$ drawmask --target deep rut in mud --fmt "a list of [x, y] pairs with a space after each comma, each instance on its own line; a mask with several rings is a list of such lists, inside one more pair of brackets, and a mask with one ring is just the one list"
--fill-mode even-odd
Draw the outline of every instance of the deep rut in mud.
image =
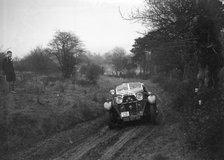
[[[84, 160], [93, 159], [105, 160], [114, 159], [116, 155], [120, 155], [118, 154], [120, 150], [129, 152], [130, 150], [139, 145], [139, 143], [143, 142], [145, 138], [149, 136], [153, 130], [153, 126], [149, 125], [141, 125], [139, 126], [133, 126], [125, 128], [118, 130], [109, 130], [107, 127], [103, 127], [99, 132], [92, 136], [88, 138], [82, 143], [68, 151], [62, 155], [56, 158], [55, 160], [59, 160], [64, 159], [73, 160], [86, 159]], [[133, 145], [128, 145], [126, 146], [127, 142], [128, 143]]]

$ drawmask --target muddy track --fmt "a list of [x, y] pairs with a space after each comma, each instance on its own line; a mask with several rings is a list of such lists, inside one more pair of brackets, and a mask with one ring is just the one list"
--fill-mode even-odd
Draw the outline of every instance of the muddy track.
[[[139, 123], [127, 125], [120, 129], [110, 130], [105, 124], [99, 128], [91, 127], [96, 125], [100, 121], [105, 121], [105, 119], [101, 119], [97, 121], [89, 123], [83, 123], [83, 129], [74, 129], [75, 131], [70, 133], [66, 133], [58, 135], [52, 138], [40, 143], [34, 147], [25, 152], [18, 153], [7, 159], [16, 160], [14, 159], [21, 160], [29, 159], [38, 160], [74, 160], [104, 160], [117, 159], [125, 155], [131, 154], [133, 150], [144, 142], [145, 139], [150, 136], [153, 131], [156, 127], [149, 123], [145, 123], [143, 124]], [[66, 145], [62, 143], [69, 143], [69, 147]], [[59, 145], [66, 146], [64, 147], [59, 147]], [[61, 141], [58, 145], [57, 141]], [[52, 155], [50, 157], [49, 153]], [[51, 153], [53, 150], [53, 154]]]
[[[72, 148], [61, 155], [55, 158], [52, 159], [57, 160], [103, 160], [122, 159], [134, 151], [136, 147], [140, 146], [152, 133], [156, 127], [151, 124], [147, 123], [148, 124], [140, 124], [136, 125], [126, 126], [121, 129], [114, 130], [110, 130], [107, 126], [102, 127], [98, 132], [85, 139], [83, 142]], [[160, 88], [159, 90], [156, 85], [152, 86], [148, 87], [151, 88], [153, 92], [157, 94], [158, 96], [159, 102], [158, 107], [162, 104], [163, 100], [162, 99], [164, 98], [159, 95], [163, 92]]]
[[55, 160], [68, 159], [78, 160], [79, 159], [83, 156], [90, 150], [97, 146], [98, 144], [104, 142], [102, 141], [106, 141], [114, 136], [115, 136], [119, 133], [115, 131], [109, 132], [107, 132], [107, 127], [103, 127], [99, 132], [94, 135], [89, 137], [90, 138], [85, 139], [84, 142], [83, 142], [79, 144], [75, 147], [71, 149], [62, 155], [56, 158], [55, 159]]
[[[131, 147], [132, 148], [138, 146], [145, 138], [149, 136], [153, 129], [153, 126], [152, 126], [148, 124], [144, 124], [146, 125], [134, 126], [129, 126], [129, 127], [118, 130], [110, 130], [106, 127], [103, 127], [99, 132], [92, 136], [88, 138], [82, 143], [68, 151], [62, 155], [54, 159], [55, 160], [60, 160], [64, 159], [69, 160], [93, 159], [106, 160], [114, 159], [115, 157], [121, 150], [128, 151], [127, 147]], [[126, 146], [127, 143], [131, 143], [134, 142], [131, 146]], [[141, 134], [144, 133], [144, 135]]]
[[[85, 139], [83, 142], [72, 148], [61, 155], [55, 158], [52, 159], [57, 160], [105, 160], [120, 159], [122, 160], [124, 156], [125, 157], [129, 156], [135, 149], [137, 147], [141, 145], [153, 132], [156, 127], [151, 124], [147, 123], [143, 124], [140, 124], [128, 126], [126, 126], [121, 129], [114, 130], [110, 130], [107, 126], [102, 127], [98, 132]], [[153, 92], [157, 94], [158, 96], [159, 102], [158, 107], [163, 104], [163, 99], [160, 95], [163, 91], [156, 86], [152, 86], [148, 87], [151, 88]]]
[[[143, 142], [138, 140], [142, 139], [141, 134], [141, 133], [145, 133], [144, 137], [148, 137], [152, 130], [152, 128], [148, 126], [140, 126], [142, 127], [138, 127], [134, 128], [128, 132], [127, 132], [121, 136], [117, 142], [112, 146], [107, 149], [100, 159], [101, 160], [108, 160], [116, 158], [117, 160], [117, 155], [119, 155], [119, 152], [123, 152], [123, 154], [128, 153], [132, 153], [128, 151], [130, 148], [134, 148], [138, 146], [138, 143], [135, 142]], [[128, 143], [132, 145], [127, 145]], [[126, 149], [127, 148], [129, 149]]]

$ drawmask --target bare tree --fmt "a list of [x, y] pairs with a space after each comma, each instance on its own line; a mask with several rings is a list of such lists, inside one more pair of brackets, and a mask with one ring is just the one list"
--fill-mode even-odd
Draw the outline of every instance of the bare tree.
[[[182, 70], [184, 79], [196, 79], [196, 75], [195, 71], [197, 66], [202, 66], [203, 73], [206, 65], [209, 68], [211, 85], [209, 86], [214, 86], [217, 82], [217, 72], [223, 64], [223, 58], [221, 54], [221, 46], [219, 40], [220, 31], [224, 25], [224, 20], [223, 22], [224, 14], [223, 9], [224, 5], [218, 0], [149, 0], [145, 0], [145, 5], [143, 9], [133, 12], [130, 16], [130, 20], [136, 20], [155, 30], [149, 31], [148, 38], [143, 39], [149, 47], [145, 47], [149, 50], [153, 50], [152, 54], [167, 70], [169, 72], [176, 68]], [[154, 45], [154, 40], [158, 41], [156, 45]], [[172, 64], [179, 64], [177, 66]]]
[[114, 69], [116, 73], [117, 76], [118, 74], [118, 73], [123, 71], [127, 63], [126, 55], [126, 51], [123, 48], [119, 47], [115, 47], [111, 52], [108, 56], [107, 54], [108, 57], [107, 60], [108, 58], [113, 65]]
[[43, 74], [48, 73], [54, 71], [54, 72], [57, 71], [57, 67], [56, 63], [52, 61], [47, 53], [47, 50], [39, 46], [37, 46], [37, 47], [31, 50], [30, 53], [21, 59], [17, 59], [19, 58], [17, 56], [14, 60], [14, 65], [16, 70], [23, 71], [31, 71], [36, 73]]
[[74, 69], [78, 62], [78, 59], [83, 52], [84, 52], [81, 41], [79, 40], [77, 36], [70, 32], [67, 32], [57, 31], [53, 39], [49, 44], [50, 48], [50, 53], [56, 57], [58, 61], [60, 68], [64, 78], [69, 78], [72, 74]]

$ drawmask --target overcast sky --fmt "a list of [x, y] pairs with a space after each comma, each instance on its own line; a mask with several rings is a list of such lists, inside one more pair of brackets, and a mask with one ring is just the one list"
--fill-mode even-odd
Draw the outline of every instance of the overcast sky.
[[135, 38], [136, 38], [142, 35], [137, 32], [144, 32], [144, 27], [140, 25], [129, 21], [123, 20], [119, 13], [119, 7], [124, 14], [128, 14], [135, 9], [141, 7], [143, 0], [0, 0], [0, 49], [3, 50], [11, 49], [15, 56], [22, 57], [30, 52], [29, 51], [37, 46], [46, 47], [49, 42], [53, 37], [56, 30], [66, 31], [70, 31], [76, 34], [84, 44], [89, 51], [101, 54], [113, 49], [114, 47], [119, 46], [124, 48], [128, 51], [130, 50]]

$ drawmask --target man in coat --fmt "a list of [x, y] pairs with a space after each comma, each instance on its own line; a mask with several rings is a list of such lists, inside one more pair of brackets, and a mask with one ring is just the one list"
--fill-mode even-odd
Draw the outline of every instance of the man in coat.
[[7, 51], [7, 57], [3, 60], [2, 67], [3, 73], [6, 77], [7, 82], [8, 80], [9, 86], [9, 92], [14, 93], [16, 93], [14, 89], [15, 82], [16, 78], [13, 65], [12, 58], [12, 53], [11, 51]]

